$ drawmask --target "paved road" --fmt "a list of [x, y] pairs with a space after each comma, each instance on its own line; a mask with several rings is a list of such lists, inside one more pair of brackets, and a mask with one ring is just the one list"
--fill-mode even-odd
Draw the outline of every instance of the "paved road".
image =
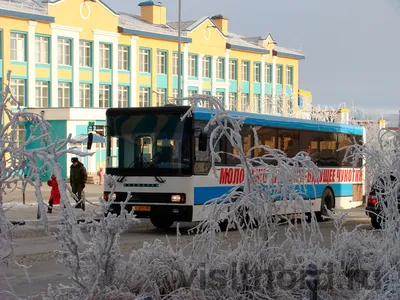
[[[53, 251], [59, 249], [59, 244], [53, 237], [44, 235], [44, 230], [40, 227], [24, 227], [22, 226], [14, 231], [15, 253], [18, 262], [31, 266], [29, 269], [30, 283], [26, 278], [23, 271], [15, 266], [11, 266], [11, 268], [6, 270], [6, 277], [11, 278], [9, 281], [19, 297], [26, 297], [34, 295], [46, 290], [49, 284], [55, 285], [59, 283], [67, 284], [70, 282], [69, 273], [63, 266], [55, 263]], [[144, 220], [141, 224], [128, 230], [121, 238], [121, 247], [124, 254], [128, 254], [134, 249], [140, 248], [146, 241], [150, 242], [157, 239], [166, 242], [167, 238], [173, 243], [176, 242], [176, 226], [167, 231], [154, 229], [148, 221]], [[352, 230], [357, 225], [361, 224], [360, 230], [371, 230], [372, 228], [364, 214], [363, 209], [359, 208], [350, 214], [346, 226], [347, 230]], [[195, 223], [181, 223], [180, 228], [182, 234], [180, 238], [182, 243], [187, 244], [192, 241], [193, 236], [187, 234], [187, 230], [196, 225]], [[320, 224], [320, 226], [323, 236], [326, 237], [325, 246], [330, 247], [330, 235], [333, 228], [333, 222], [329, 221]], [[221, 236], [225, 247], [231, 244], [235, 247], [239, 234], [235, 231], [230, 231], [227, 237]], [[281, 225], [278, 237], [278, 242], [284, 240], [284, 230], [287, 225]], [[2, 287], [0, 279], [0, 289]]]

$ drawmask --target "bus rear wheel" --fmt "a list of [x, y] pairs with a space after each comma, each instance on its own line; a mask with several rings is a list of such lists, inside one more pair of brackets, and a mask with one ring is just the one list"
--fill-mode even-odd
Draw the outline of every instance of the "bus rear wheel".
[[317, 222], [322, 222], [327, 221], [330, 217], [328, 211], [329, 209], [329, 211], [333, 209], [334, 201], [334, 196], [331, 190], [332, 189], [326, 188], [323, 193], [321, 199], [321, 206], [320, 211], [315, 213], [317, 218]]
[[175, 221], [169, 218], [166, 218], [162, 216], [159, 216], [155, 215], [157, 216], [152, 216], [151, 215], [150, 220], [153, 226], [159, 229], [166, 229], [170, 228], [173, 224], [174, 222]]

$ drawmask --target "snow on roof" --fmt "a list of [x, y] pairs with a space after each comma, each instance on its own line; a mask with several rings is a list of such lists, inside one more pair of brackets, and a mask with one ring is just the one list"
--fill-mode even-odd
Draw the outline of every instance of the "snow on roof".
[[0, 0], [0, 9], [30, 13], [32, 13], [44, 15], [48, 15], [47, 6], [33, 0]]
[[275, 46], [274, 49], [275, 50], [278, 52], [284, 53], [287, 54], [295, 55], [299, 56], [303, 56], [304, 54], [299, 50], [291, 49], [278, 46]]
[[247, 41], [244, 36], [243, 36], [229, 32], [227, 38], [228, 36], [228, 38], [227, 42], [233, 45], [239, 46], [252, 48], [266, 51], [266, 49], [265, 48], [253, 43]]
[[[142, 20], [140, 16], [132, 14], [123, 13], [119, 13], [119, 26], [127, 29], [143, 31], [151, 33], [154, 33], [174, 36], [177, 35], [177, 30], [176, 30], [170, 26], [166, 25], [160, 25], [152, 24], [146, 21]], [[181, 35], [184, 36], [184, 34]]]

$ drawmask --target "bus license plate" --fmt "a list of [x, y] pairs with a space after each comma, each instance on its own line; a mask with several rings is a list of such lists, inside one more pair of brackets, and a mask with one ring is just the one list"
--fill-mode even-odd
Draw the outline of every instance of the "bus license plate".
[[150, 211], [150, 206], [134, 206], [132, 207], [134, 211]]

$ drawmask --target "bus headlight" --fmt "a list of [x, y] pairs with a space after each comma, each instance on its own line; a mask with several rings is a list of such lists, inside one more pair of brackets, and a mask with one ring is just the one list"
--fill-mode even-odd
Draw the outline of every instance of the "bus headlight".
[[110, 201], [108, 200], [113, 201], [117, 200], [116, 199], [116, 195], [115, 193], [111, 195], [111, 197], [109, 200], [110, 194], [110, 192], [104, 192], [104, 193], [103, 197], [105, 201]]
[[183, 203], [184, 201], [184, 196], [182, 195], [172, 195], [171, 198], [171, 202], [179, 203]]

